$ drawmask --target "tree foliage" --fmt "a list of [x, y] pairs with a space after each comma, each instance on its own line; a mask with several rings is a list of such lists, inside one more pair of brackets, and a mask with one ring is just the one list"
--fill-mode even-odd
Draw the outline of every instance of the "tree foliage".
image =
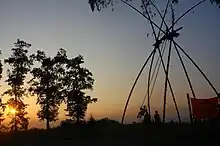
[[[4, 102], [3, 104], [1, 97], [0, 100], [0, 125], [1, 127], [3, 120], [4, 122], [4, 118], [3, 115], [4, 117], [4, 113], [6, 106]], [[3, 66], [1, 60], [0, 61], [0, 80], [2, 78]], [[1, 55], [1, 50], [0, 53]]]
[[[94, 82], [93, 75], [88, 69], [81, 66], [84, 62], [83, 56], [80, 55], [74, 58], [67, 58], [66, 51], [60, 48], [55, 57], [50, 57], [46, 56], [45, 52], [39, 50], [34, 54], [28, 57], [28, 48], [32, 45], [28, 43], [17, 39], [17, 42], [14, 43], [15, 47], [11, 49], [12, 51], [12, 55], [4, 60], [5, 64], [7, 64], [11, 67], [7, 71], [7, 80], [5, 81], [11, 88], [7, 89], [2, 95], [8, 95], [11, 97], [6, 103], [2, 103], [0, 98], [0, 124], [4, 120], [3, 115], [4, 110], [6, 105], [10, 112], [6, 115], [11, 118], [9, 125], [11, 130], [24, 130], [28, 129], [29, 120], [26, 109], [28, 105], [23, 102], [24, 98], [29, 93], [33, 95], [37, 95], [37, 100], [36, 104], [40, 104], [40, 109], [37, 114], [40, 121], [46, 120], [46, 125], [48, 130], [50, 127], [50, 122], [56, 121], [58, 118], [58, 113], [59, 107], [61, 103], [65, 102], [67, 107], [65, 110], [68, 112], [67, 116], [69, 116], [71, 121], [80, 123], [78, 122], [84, 121], [84, 119], [88, 105], [92, 103], [97, 101], [97, 98], [92, 98], [86, 94], [86, 90], [92, 90]], [[28, 91], [24, 86], [24, 82], [28, 73], [32, 75], [32, 79], [28, 81], [29, 85]], [[2, 65], [0, 61], [0, 75], [2, 72]], [[32, 69], [33, 64], [36, 66]]]
[[[88, 2], [90, 6], [92, 11], [94, 11], [96, 9], [99, 11], [104, 8], [113, 7], [115, 3], [117, 3], [121, 1], [129, 2], [131, 1], [135, 1], [133, 0], [89, 0]], [[220, 0], [206, 0], [211, 2], [211, 4], [216, 4], [220, 9]], [[151, 3], [155, 3], [155, 4], [159, 1], [153, 0], [141, 0], [142, 2], [147, 3], [150, 5]], [[179, 0], [171, 0], [171, 2], [176, 4], [179, 3]]]
[[33, 77], [29, 82], [31, 85], [29, 91], [37, 95], [37, 104], [39, 104], [41, 109], [38, 112], [38, 118], [42, 121], [46, 120], [48, 130], [50, 127], [49, 123], [57, 120], [59, 106], [61, 102], [61, 95], [62, 85], [60, 82], [60, 73], [61, 75], [63, 71], [62, 66], [62, 64], [65, 63], [65, 50], [61, 49], [60, 49], [57, 54], [54, 58], [48, 57], [46, 56], [45, 52], [41, 51], [37, 51], [37, 53], [32, 55], [31, 58], [36, 61], [40, 63], [40, 67], [35, 67], [31, 72], [31, 73]]
[[41, 51], [37, 51], [37, 54], [32, 54], [31, 58], [36, 61], [41, 63], [40, 67], [35, 67], [31, 72], [33, 78], [29, 82], [31, 85], [30, 92], [37, 95], [37, 104], [40, 104], [41, 109], [38, 112], [38, 116], [41, 121], [46, 120], [47, 122], [47, 128], [49, 128], [49, 123], [57, 120], [59, 106], [64, 100], [67, 106], [66, 111], [68, 112], [67, 116], [71, 118], [70, 120], [79, 122], [83, 120], [85, 116], [88, 104], [92, 103], [97, 101], [97, 99], [86, 95], [87, 94], [83, 91], [87, 89], [92, 89], [94, 81], [92, 77], [92, 73], [88, 69], [81, 67], [81, 64], [84, 63], [83, 57], [80, 55], [72, 59], [68, 59], [66, 53], [65, 49], [60, 49], [57, 54], [54, 58], [47, 57], [45, 53]]
[[2, 99], [0, 99], [0, 126], [2, 126], [2, 122], [5, 120], [4, 117], [4, 113], [6, 106], [6, 104], [2, 102]]
[[68, 112], [67, 116], [68, 116], [74, 121], [78, 123], [84, 120], [84, 119], [88, 105], [94, 102], [97, 102], [97, 98], [90, 98], [92, 97], [86, 95], [85, 90], [92, 90], [93, 88], [94, 81], [92, 73], [87, 69], [82, 67], [81, 64], [85, 63], [84, 62], [83, 56], [80, 55], [72, 59], [67, 59], [66, 62], [66, 68], [65, 73], [63, 77], [63, 84], [65, 87], [65, 99], [67, 106], [66, 111]]
[[6, 81], [11, 88], [5, 91], [4, 93], [12, 97], [7, 101], [8, 106], [12, 107], [16, 111], [15, 115], [11, 117], [12, 119], [10, 123], [11, 130], [15, 130], [19, 129], [22, 130], [26, 130], [28, 126], [29, 122], [29, 118], [26, 117], [27, 113], [25, 110], [27, 106], [27, 105], [23, 103], [24, 96], [26, 95], [26, 88], [24, 88], [24, 81], [33, 64], [32, 59], [31, 61], [27, 55], [28, 51], [27, 49], [32, 45], [28, 43], [17, 39], [17, 42], [14, 43], [15, 47], [15, 48], [10, 49], [12, 50], [12, 54], [9, 58], [5, 59], [5, 63], [11, 66], [11, 71], [9, 68], [7, 71], [7, 77], [8, 79]]
[[[0, 80], [2, 78], [3, 66], [1, 60], [0, 61]], [[1, 52], [0, 50], [0, 54], [1, 56]]]
[[216, 4], [220, 9], [220, 0], [211, 0], [209, 1], [213, 4]]
[[84, 92], [82, 91], [81, 91], [74, 90], [69, 92], [69, 96], [67, 98], [67, 106], [66, 111], [68, 112], [67, 116], [68, 116], [74, 121], [77, 123], [81, 123], [79, 122], [84, 121], [84, 117], [85, 117], [88, 105], [89, 104], [97, 101], [97, 99], [95, 98], [91, 98], [90, 96], [86, 96]]
[[15, 117], [14, 113], [8, 113], [8, 116], [13, 119], [9, 122], [9, 125], [11, 131], [12, 131], [16, 129], [19, 130], [26, 130], [28, 129], [29, 119], [28, 117], [24, 117], [29, 113], [27, 113], [26, 108], [28, 105], [29, 104], [24, 104], [24, 102], [20, 100], [17, 100], [17, 101], [13, 98], [12, 98], [7, 101], [8, 108], [9, 107], [11, 109], [16, 109], [16, 113], [15, 111], [16, 116]]

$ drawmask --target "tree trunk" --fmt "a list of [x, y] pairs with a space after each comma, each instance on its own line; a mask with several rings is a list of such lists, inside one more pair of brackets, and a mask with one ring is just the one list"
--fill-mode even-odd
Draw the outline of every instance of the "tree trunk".
[[15, 128], [15, 131], [17, 131], [17, 116], [15, 112], [15, 124], [14, 122], [15, 126], [14, 124]]
[[[16, 103], [15, 107], [17, 107], [15, 109], [16, 111], [14, 115], [15, 120], [14, 123], [15, 124], [14, 127], [15, 129], [13, 130], [17, 131], [17, 109], [18, 105], [17, 100], [17, 96], [15, 92], [15, 105]], [[17, 92], [17, 91], [16, 90], [16, 92]]]
[[80, 124], [80, 120], [78, 116], [77, 118], [77, 122], [78, 126]]
[[46, 127], [48, 131], [50, 129], [50, 125], [48, 117], [46, 120]]
[[49, 114], [49, 108], [48, 95], [46, 98], [46, 127], [48, 131], [50, 128]]

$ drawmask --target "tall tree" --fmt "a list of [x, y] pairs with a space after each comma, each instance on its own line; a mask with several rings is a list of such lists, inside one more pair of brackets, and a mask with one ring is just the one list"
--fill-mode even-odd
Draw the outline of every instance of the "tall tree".
[[6, 104], [2, 102], [2, 99], [0, 99], [0, 126], [2, 126], [2, 122], [4, 121], [4, 117], [2, 116], [4, 116], [4, 112], [6, 107]]
[[85, 63], [84, 62], [83, 56], [80, 55], [72, 59], [68, 59], [66, 62], [66, 69], [65, 74], [63, 80], [63, 84], [65, 87], [66, 98], [67, 106], [66, 111], [68, 112], [67, 116], [68, 116], [74, 121], [78, 123], [79, 123], [84, 120], [84, 119], [88, 105], [89, 104], [97, 101], [97, 98], [90, 98], [92, 97], [86, 95], [85, 90], [92, 90], [93, 88], [94, 81], [92, 73], [87, 69], [82, 67], [81, 64]]
[[29, 118], [25, 116], [28, 114], [25, 110], [28, 104], [24, 104], [23, 100], [25, 95], [26, 95], [26, 88], [24, 88], [24, 81], [28, 72], [29, 72], [31, 67], [33, 64], [32, 60], [27, 56], [28, 51], [27, 49], [32, 45], [28, 43], [17, 39], [17, 42], [14, 43], [15, 47], [11, 49], [12, 51], [12, 55], [8, 58], [4, 60], [6, 64], [7, 64], [12, 68], [7, 70], [7, 77], [8, 79], [6, 81], [11, 88], [11, 89], [6, 90], [3, 95], [7, 94], [11, 97], [7, 102], [8, 106], [12, 108], [15, 111], [13, 116], [11, 117], [12, 119], [9, 125], [10, 125], [11, 130], [16, 130], [14, 131], [21, 130], [26, 130], [28, 127], [29, 122]]
[[32, 93], [37, 95], [37, 104], [39, 104], [41, 109], [39, 110], [37, 114], [40, 121], [42, 121], [46, 120], [46, 126], [48, 130], [50, 127], [50, 122], [56, 121], [57, 119], [59, 106], [61, 102], [61, 93], [62, 85], [60, 81], [60, 74], [63, 72], [62, 65], [65, 61], [64, 62], [65, 56], [65, 51], [62, 49], [60, 49], [57, 54], [54, 58], [48, 57], [46, 56], [45, 52], [41, 51], [37, 51], [37, 54], [34, 54], [31, 56], [35, 61], [40, 62], [40, 67], [35, 67], [31, 72], [33, 78], [28, 82], [32, 85], [31, 86], [29, 90]]
[[[2, 98], [0, 98], [0, 126], [4, 120], [3, 115], [4, 117], [4, 113], [5, 107], [6, 109], [5, 103], [2, 102]], [[0, 80], [2, 78], [3, 66], [1, 60], [0, 61]], [[0, 54], [1, 56], [1, 52], [0, 50]]]
[[[3, 66], [1, 60], [0, 61], [0, 80], [2, 78]], [[2, 55], [1, 51], [0, 50], [0, 55]]]
[[4, 103], [3, 104], [2, 99], [0, 99], [0, 132], [4, 132], [8, 131], [7, 125], [6, 127], [3, 123], [3, 122], [5, 119], [4, 114], [6, 106], [6, 103]]

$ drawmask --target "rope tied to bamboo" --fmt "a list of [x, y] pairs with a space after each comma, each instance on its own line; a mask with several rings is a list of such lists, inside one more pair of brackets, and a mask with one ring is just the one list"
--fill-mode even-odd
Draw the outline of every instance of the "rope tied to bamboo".
[[161, 40], [171, 40], [172, 42], [173, 38], [175, 38], [179, 37], [180, 34], [177, 32], [179, 31], [184, 27], [181, 27], [175, 30], [170, 31], [172, 32], [167, 31], [163, 37], [162, 36]]
[[179, 37], [180, 34], [177, 32], [183, 28], [184, 27], [181, 27], [177, 29], [170, 32], [169, 31], [168, 29], [167, 31], [161, 39], [156, 39], [156, 42], [152, 45], [156, 47], [154, 48], [159, 48], [161, 43], [165, 40], [171, 40], [172, 42], [173, 38], [175, 38]]

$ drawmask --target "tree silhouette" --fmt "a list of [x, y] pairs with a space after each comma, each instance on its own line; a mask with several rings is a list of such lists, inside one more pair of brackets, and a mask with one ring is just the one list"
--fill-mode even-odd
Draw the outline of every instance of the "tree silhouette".
[[[88, 2], [90, 6], [92, 11], [94, 11], [96, 8], [99, 12], [102, 8], [106, 8], [114, 5], [114, 4], [119, 2], [120, 1], [125, 2], [129, 2], [133, 0], [88, 0]], [[211, 3], [212, 4], [216, 4], [220, 9], [220, 0], [200, 0], [203, 1], [210, 1]], [[159, 1], [151, 0], [142, 0], [142, 2], [147, 3], [149, 5], [151, 5], [153, 2], [154, 4], [158, 2]], [[179, 3], [179, 0], [171, 0], [171, 2], [176, 4]]]
[[2, 102], [2, 99], [0, 99], [0, 126], [2, 126], [2, 122], [5, 120], [3, 116], [4, 116], [4, 112], [6, 107], [6, 104]]
[[33, 65], [33, 62], [29, 58], [27, 55], [28, 51], [26, 48], [28, 48], [32, 45], [25, 42], [18, 39], [17, 38], [17, 42], [14, 43], [15, 47], [15, 48], [10, 49], [12, 50], [12, 55], [8, 58], [4, 60], [7, 65], [8, 63], [10, 67], [11, 65], [11, 70], [9, 69], [8, 68], [7, 73], [8, 79], [4, 82], [7, 82], [10, 87], [11, 85], [11, 89], [6, 90], [3, 94], [7, 94], [12, 97], [7, 101], [8, 106], [14, 109], [15, 113], [14, 114], [11, 118], [12, 118], [11, 122], [9, 123], [11, 131], [12, 130], [16, 130], [14, 131], [21, 130], [26, 130], [28, 127], [29, 122], [29, 118], [26, 117], [27, 113], [25, 110], [27, 106], [28, 105], [23, 103], [24, 96], [26, 95], [26, 89], [22, 86], [24, 85], [24, 81], [28, 72], [30, 71], [31, 65]]
[[[0, 80], [2, 78], [3, 66], [1, 60], [0, 61]], [[0, 50], [0, 55], [2, 55], [1, 51]]]
[[[1, 97], [0, 100], [0, 126], [4, 120], [4, 118], [3, 118], [5, 107], [6, 109], [5, 103], [3, 103]], [[0, 61], [0, 80], [2, 77], [3, 66], [1, 60]], [[1, 50], [0, 53], [1, 55]]]
[[74, 121], [78, 123], [84, 120], [88, 104], [92, 103], [97, 101], [97, 99], [86, 95], [84, 90], [89, 89], [91, 90], [93, 86], [94, 80], [92, 77], [92, 74], [88, 69], [81, 67], [81, 64], [84, 63], [83, 57], [80, 55], [72, 59], [68, 59], [66, 53], [65, 49], [60, 49], [57, 54], [54, 58], [48, 57], [46, 56], [45, 52], [41, 51], [37, 51], [37, 54], [32, 54], [31, 59], [40, 63], [40, 67], [35, 67], [31, 72], [33, 78], [29, 82], [31, 86], [29, 89], [30, 92], [37, 95], [37, 104], [40, 104], [41, 109], [38, 112], [38, 117], [41, 121], [46, 120], [46, 125], [48, 130], [50, 127], [50, 122], [57, 120], [59, 106], [64, 100], [67, 105], [66, 111], [68, 112], [68, 116]]
[[60, 76], [64, 70], [63, 68], [62, 70], [62, 64], [65, 63], [65, 50], [61, 49], [60, 49], [57, 54], [54, 58], [48, 57], [46, 56], [45, 52], [41, 51], [37, 51], [37, 54], [34, 54], [30, 57], [35, 61], [40, 62], [40, 67], [33, 68], [31, 72], [33, 78], [28, 82], [32, 85], [29, 89], [30, 92], [37, 95], [37, 104], [39, 104], [41, 109], [39, 110], [37, 114], [40, 121], [42, 121], [46, 120], [46, 126], [48, 130], [50, 127], [50, 122], [56, 121], [57, 119], [59, 106], [61, 102], [62, 97], [61, 99], [62, 86], [60, 78]]
[[220, 0], [209, 0], [212, 2], [210, 3], [215, 3], [220, 9]]
[[11, 131], [12, 130], [18, 129], [16, 130], [26, 130], [28, 129], [29, 119], [30, 118], [24, 116], [28, 114], [25, 110], [28, 105], [23, 103], [23, 101], [19, 100], [16, 101], [14, 98], [12, 98], [7, 101], [8, 108], [9, 107], [11, 109], [16, 109], [14, 113], [8, 113], [8, 116], [13, 119], [9, 123]]
[[81, 67], [81, 66], [84, 62], [83, 56], [80, 55], [72, 59], [68, 59], [66, 62], [66, 69], [65, 74], [63, 78], [63, 85], [65, 86], [66, 100], [67, 106], [66, 111], [68, 112], [67, 116], [69, 116], [74, 122], [79, 123], [84, 120], [84, 119], [88, 105], [89, 104], [95, 102], [97, 102], [97, 98], [90, 98], [92, 97], [86, 95], [84, 91], [88, 89], [91, 90], [93, 89], [94, 80], [92, 74], [88, 69]]
[[91, 125], [95, 124], [96, 122], [96, 120], [93, 115], [90, 115], [90, 117], [87, 123]]

